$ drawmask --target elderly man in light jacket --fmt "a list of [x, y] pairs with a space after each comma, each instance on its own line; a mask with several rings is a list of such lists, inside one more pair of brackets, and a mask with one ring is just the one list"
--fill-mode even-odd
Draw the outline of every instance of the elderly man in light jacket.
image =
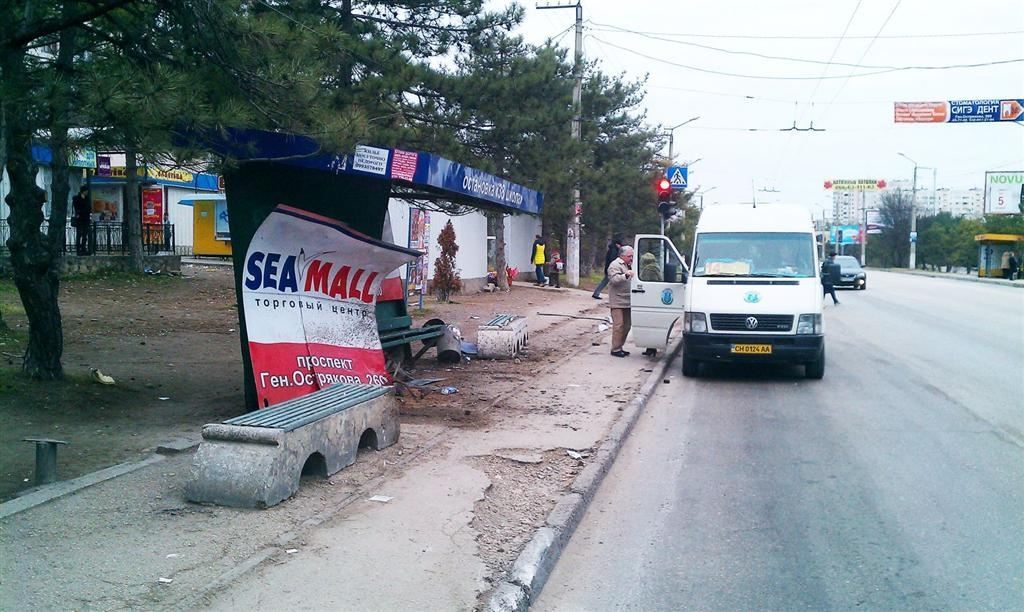
[[633, 248], [629, 246], [622, 246], [619, 251], [619, 256], [609, 264], [607, 271], [609, 283], [609, 304], [611, 311], [613, 327], [611, 354], [616, 357], [625, 357], [629, 355], [628, 351], [623, 350], [623, 345], [631, 327], [631, 279], [634, 273], [631, 267], [633, 259]]

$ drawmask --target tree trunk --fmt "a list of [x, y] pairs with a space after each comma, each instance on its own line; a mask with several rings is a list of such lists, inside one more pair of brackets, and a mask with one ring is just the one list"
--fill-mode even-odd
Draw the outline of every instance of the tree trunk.
[[500, 290], [508, 290], [510, 285], [507, 272], [507, 263], [505, 233], [505, 215], [500, 212], [491, 213], [494, 220], [495, 234], [496, 261], [495, 259], [497, 285]]
[[[11, 190], [6, 199], [9, 209], [10, 238], [8, 242], [15, 285], [18, 290], [29, 324], [29, 338], [23, 361], [23, 371], [32, 378], [52, 380], [64, 377], [61, 362], [63, 342], [60, 312], [58, 304], [58, 262], [40, 230], [43, 219], [42, 207], [46, 198], [45, 191], [35, 185], [36, 166], [31, 157], [32, 128], [28, 123], [27, 101], [19, 96], [12, 96], [6, 103], [6, 137], [8, 148], [7, 167]], [[5, 49], [2, 55], [3, 91], [19, 91], [19, 84], [25, 84], [24, 49]]]
[[142, 242], [142, 234], [140, 192], [137, 167], [137, 150], [130, 145], [126, 150], [126, 169], [125, 218], [123, 226], [127, 235], [122, 238], [127, 242], [130, 260], [130, 267], [134, 272], [142, 273], [144, 269], [144, 264]]

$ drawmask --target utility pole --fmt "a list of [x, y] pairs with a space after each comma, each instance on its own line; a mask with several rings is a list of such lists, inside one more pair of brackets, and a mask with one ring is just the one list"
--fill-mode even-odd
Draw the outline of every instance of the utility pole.
[[898, 153], [899, 156], [903, 157], [914, 164], [913, 180], [912, 185], [910, 244], [909, 260], [908, 269], [912, 270], [916, 269], [916, 229], [917, 225], [916, 212], [916, 191], [917, 187], [918, 163], [903, 153]]
[[860, 262], [862, 266], [866, 266], [866, 258], [867, 226], [867, 216], [866, 195], [866, 191], [860, 191], [861, 198], [862, 218], [863, 219], [862, 232], [860, 237], [861, 245], [861, 251]]
[[[572, 138], [578, 142], [581, 141], [581, 127], [582, 63], [582, 31], [583, 17], [582, 0], [577, 0], [576, 4], [553, 4], [537, 5], [536, 9], [556, 9], [575, 8], [576, 21], [575, 26], [575, 60], [573, 70], [575, 80], [573, 92], [573, 105]], [[580, 232], [582, 205], [580, 198], [579, 183], [575, 182], [571, 192], [571, 208], [567, 232], [566, 257], [566, 281], [571, 286], [578, 286], [580, 278]]]

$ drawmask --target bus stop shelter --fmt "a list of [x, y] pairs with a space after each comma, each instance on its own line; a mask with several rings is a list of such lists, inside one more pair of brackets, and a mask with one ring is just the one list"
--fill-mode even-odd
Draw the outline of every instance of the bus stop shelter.
[[[389, 382], [366, 372], [322, 371], [324, 366], [351, 363], [351, 352], [330, 353], [322, 338], [357, 333], [323, 329], [330, 324], [312, 321], [328, 308], [352, 316], [376, 315], [375, 338], [348, 350], [381, 353], [383, 348], [410, 355], [409, 344], [440, 332], [413, 328], [407, 308], [405, 288], [394, 272], [377, 274], [369, 269], [385, 261], [410, 261], [420, 254], [385, 242], [384, 225], [390, 197], [423, 202], [442, 202], [511, 214], [541, 214], [543, 194], [432, 153], [360, 145], [350, 154], [328, 154], [312, 138], [272, 132], [232, 130], [203, 140], [231, 161], [223, 174], [239, 313], [247, 408], [264, 407], [276, 391], [266, 382], [283, 384], [284, 399], [317, 390], [322, 382], [363, 375], [369, 380], [383, 384]], [[262, 370], [259, 353], [269, 339], [280, 344], [298, 345], [299, 354], [288, 354], [289, 366], [274, 375]], [[371, 287], [378, 294], [370, 314], [352, 297], [368, 297]], [[336, 273], [350, 266], [332, 256], [365, 262], [366, 274], [360, 277], [362, 264], [353, 264], [350, 278]], [[276, 311], [257, 317], [254, 309], [273, 304]], [[297, 363], [309, 373], [286, 371]], [[347, 304], [323, 301], [329, 298], [349, 299]], [[308, 337], [311, 332], [319, 335], [316, 344]], [[306, 331], [288, 331], [291, 324]]]
[[1024, 245], [1024, 235], [1014, 234], [1008, 234], [986, 233], [975, 236], [975, 240], [978, 244], [978, 276], [990, 278], [1004, 278], [1003, 263], [1009, 256], [1011, 252], [1015, 253], [1019, 262], [1021, 258], [1021, 249]]

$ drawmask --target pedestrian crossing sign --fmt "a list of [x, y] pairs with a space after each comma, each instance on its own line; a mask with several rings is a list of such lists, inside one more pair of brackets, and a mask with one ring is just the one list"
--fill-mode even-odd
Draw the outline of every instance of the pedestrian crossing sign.
[[676, 191], [686, 189], [688, 182], [688, 168], [685, 166], [671, 166], [666, 169], [666, 176], [671, 184], [671, 188]]

